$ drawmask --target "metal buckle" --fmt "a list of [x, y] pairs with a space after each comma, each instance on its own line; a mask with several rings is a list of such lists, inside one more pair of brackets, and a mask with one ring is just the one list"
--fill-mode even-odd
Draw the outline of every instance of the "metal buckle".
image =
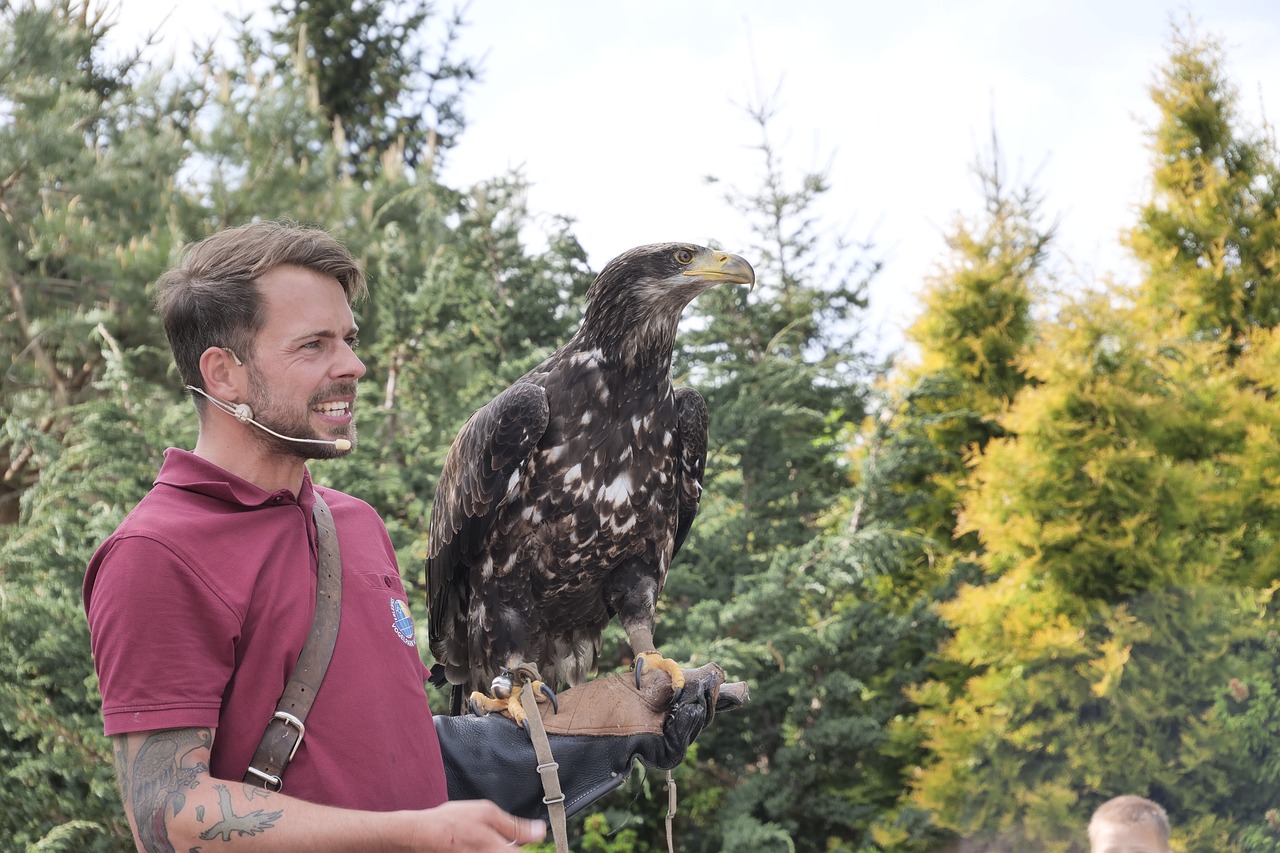
[[[285, 762], [286, 765], [294, 759], [295, 755], [305, 736], [305, 726], [299, 718], [285, 711], [278, 711], [273, 714], [273, 720], [280, 720], [287, 727], [291, 726], [297, 730], [298, 735]], [[282, 788], [283, 783], [280, 776], [267, 773], [252, 766], [248, 766], [245, 771], [261, 780], [264, 788], [273, 792], [279, 792]]]
[[282, 779], [278, 776], [268, 774], [252, 766], [248, 766], [246, 772], [260, 778], [263, 783], [262, 787], [273, 792], [279, 792], [282, 788]]
[[298, 737], [291, 750], [288, 761], [292, 761], [295, 756], [297, 751], [305, 736], [305, 726], [302, 721], [295, 716], [285, 711], [278, 711], [273, 715], [273, 719], [279, 719], [288, 726], [292, 726], [298, 730]]

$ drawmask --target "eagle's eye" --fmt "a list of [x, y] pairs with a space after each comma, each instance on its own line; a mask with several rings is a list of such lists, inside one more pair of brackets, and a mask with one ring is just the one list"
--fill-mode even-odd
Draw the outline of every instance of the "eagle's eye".
[[692, 262], [694, 255], [692, 252], [686, 249], [679, 249], [674, 253], [674, 257], [677, 262], [682, 265], [686, 265]]

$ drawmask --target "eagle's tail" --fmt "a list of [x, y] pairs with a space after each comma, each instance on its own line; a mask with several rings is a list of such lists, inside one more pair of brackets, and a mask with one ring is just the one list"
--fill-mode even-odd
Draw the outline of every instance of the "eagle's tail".
[[435, 687], [443, 689], [451, 688], [451, 694], [450, 715], [455, 716], [461, 715], [464, 701], [464, 687], [460, 685], [450, 685], [447, 679], [444, 664], [436, 663], [432, 667], [427, 681]]

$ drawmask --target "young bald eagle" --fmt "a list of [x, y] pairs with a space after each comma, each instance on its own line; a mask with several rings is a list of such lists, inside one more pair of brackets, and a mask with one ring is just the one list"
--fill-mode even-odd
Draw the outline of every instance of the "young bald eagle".
[[[676, 329], [683, 309], [704, 290], [722, 283], [755, 284], [753, 268], [740, 257], [690, 244], [666, 243], [633, 248], [607, 264], [589, 289], [583, 325], [569, 342], [471, 416], [453, 442], [443, 467], [431, 513], [427, 561], [430, 648], [437, 661], [432, 682], [454, 684], [453, 712], [460, 713], [463, 688], [469, 688], [474, 712], [503, 709], [512, 674], [532, 666], [546, 683], [573, 686], [595, 674], [603, 629], [615, 614], [626, 632], [638, 669], [646, 662], [670, 671], [677, 690], [682, 684], [679, 666], [655, 653], [655, 609], [672, 560], [686, 538], [700, 503], [707, 442], [707, 408], [696, 390], [672, 387], [671, 364]], [[498, 702], [478, 692], [491, 684]], [[520, 718], [518, 701], [507, 712]]]

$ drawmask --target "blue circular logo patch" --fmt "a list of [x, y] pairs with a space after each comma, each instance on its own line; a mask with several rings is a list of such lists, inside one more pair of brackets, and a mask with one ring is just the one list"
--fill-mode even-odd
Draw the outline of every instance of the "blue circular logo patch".
[[415, 633], [413, 620], [405, 603], [393, 597], [390, 601], [393, 618], [393, 627], [396, 633], [405, 644], [411, 646], [415, 646]]

